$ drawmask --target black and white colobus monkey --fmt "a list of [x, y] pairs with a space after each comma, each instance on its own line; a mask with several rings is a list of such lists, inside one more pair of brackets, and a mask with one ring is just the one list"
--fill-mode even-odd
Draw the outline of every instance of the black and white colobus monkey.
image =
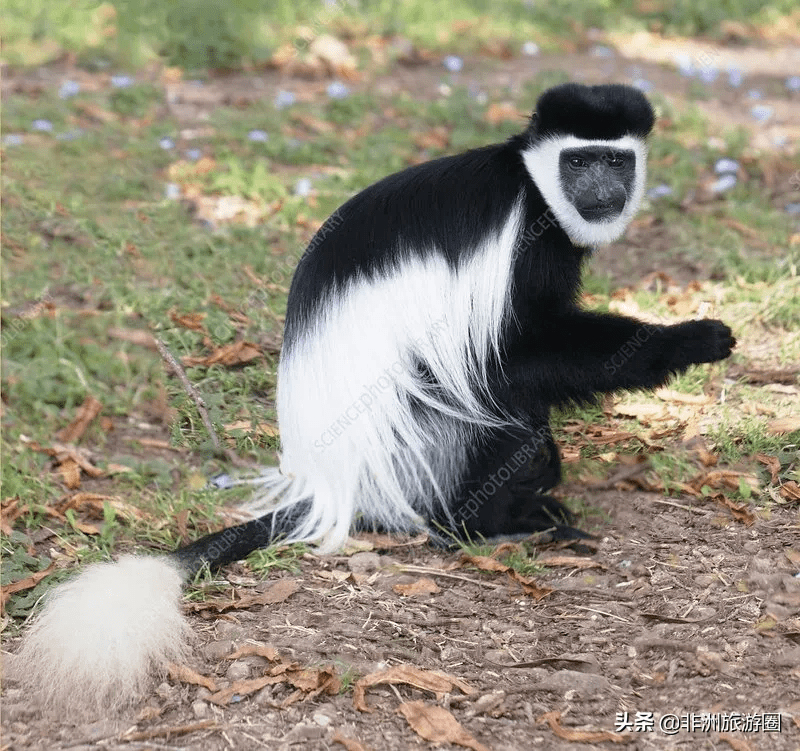
[[28, 634], [17, 660], [22, 674], [52, 702], [103, 706], [135, 696], [151, 672], [182, 653], [187, 629], [180, 612], [180, 585], [205, 563], [216, 566], [240, 559], [277, 538], [312, 541], [329, 551], [344, 541], [354, 522], [400, 531], [443, 526], [457, 536], [509, 536], [549, 529], [560, 539], [580, 536], [566, 508], [545, 493], [560, 480], [559, 456], [547, 423], [551, 406], [588, 401], [601, 392], [655, 387], [691, 365], [727, 358], [735, 342], [727, 325], [701, 319], [672, 326], [649, 325], [621, 316], [583, 311], [578, 305], [581, 265], [593, 247], [618, 239], [637, 211], [645, 187], [646, 141], [655, 120], [652, 108], [640, 91], [620, 85], [588, 86], [568, 84], [545, 91], [526, 130], [506, 142], [431, 161], [383, 179], [349, 200], [321, 228], [299, 263], [291, 288], [278, 379], [278, 413], [282, 448], [281, 465], [263, 479], [263, 499], [273, 508], [261, 518], [207, 537], [164, 557], [124, 557], [118, 563], [96, 565], [57, 590]]

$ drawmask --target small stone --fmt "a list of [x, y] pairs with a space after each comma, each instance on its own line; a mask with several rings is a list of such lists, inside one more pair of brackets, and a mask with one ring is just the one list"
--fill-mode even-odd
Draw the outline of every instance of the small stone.
[[642, 78], [635, 78], [632, 82], [632, 86], [637, 89], [644, 93], [650, 92], [654, 89], [654, 85], [646, 79]]
[[789, 76], [786, 80], [785, 84], [787, 89], [788, 89], [792, 92], [800, 92], [800, 76], [796, 75], [794, 76]]
[[193, 714], [196, 719], [202, 719], [206, 718], [209, 714], [209, 707], [207, 703], [201, 700], [197, 700], [192, 703], [191, 707]]
[[167, 183], [165, 186], [165, 198], [169, 200], [176, 200], [180, 198], [182, 193], [181, 189], [179, 185], [175, 183]]
[[18, 146], [24, 144], [24, 137], [19, 134], [7, 134], [3, 136], [2, 141], [3, 145], [10, 146]]
[[261, 143], [269, 141], [269, 136], [264, 130], [256, 129], [249, 131], [247, 138], [250, 142], [259, 142]]
[[792, 216], [800, 216], [800, 203], [788, 203], [784, 208], [785, 212]]
[[84, 132], [80, 129], [74, 129], [72, 130], [63, 132], [56, 135], [57, 140], [66, 142], [75, 140], [80, 137]]
[[378, 570], [381, 566], [381, 558], [379, 554], [372, 552], [368, 552], [364, 551], [353, 554], [348, 560], [348, 567], [354, 573], [366, 574]]
[[527, 41], [522, 44], [521, 51], [523, 55], [531, 57], [539, 55], [539, 45], [532, 41]]
[[329, 727], [332, 723], [332, 719], [327, 715], [321, 712], [317, 712], [312, 715], [313, 721], [318, 725], [322, 727]]
[[225, 674], [228, 679], [233, 682], [249, 678], [250, 674], [250, 666], [241, 660], [234, 660], [229, 666]]
[[175, 143], [170, 137], [164, 137], [159, 140], [159, 147], [164, 150], [170, 150], [175, 147]]
[[34, 120], [31, 126], [32, 130], [42, 132], [51, 132], [53, 129], [53, 125], [51, 121], [44, 119], [38, 119]]
[[185, 157], [191, 161], [196, 161], [200, 159], [202, 155], [201, 150], [197, 149], [190, 149], [185, 152]]
[[205, 656], [209, 661], [216, 662], [222, 659], [232, 653], [234, 645], [232, 640], [228, 639], [224, 639], [208, 643], [202, 650]]

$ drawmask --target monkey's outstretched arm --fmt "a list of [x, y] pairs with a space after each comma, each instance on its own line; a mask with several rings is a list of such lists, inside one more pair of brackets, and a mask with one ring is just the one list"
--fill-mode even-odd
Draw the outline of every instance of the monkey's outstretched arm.
[[554, 405], [590, 400], [594, 394], [625, 389], [653, 388], [662, 385], [673, 375], [693, 364], [720, 360], [729, 356], [735, 343], [730, 328], [718, 320], [701, 320], [666, 326], [650, 324], [622, 316], [574, 310], [542, 320], [535, 330], [526, 332], [507, 349], [504, 370], [511, 400], [517, 402], [525, 394]]

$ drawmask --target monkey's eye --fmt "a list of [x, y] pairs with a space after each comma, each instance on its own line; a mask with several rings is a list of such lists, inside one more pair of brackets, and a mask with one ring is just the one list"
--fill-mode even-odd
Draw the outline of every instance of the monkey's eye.
[[568, 162], [570, 167], [574, 169], [582, 169], [587, 166], [587, 162], [583, 159], [579, 157], [571, 157]]
[[617, 156], [612, 156], [607, 159], [607, 166], [614, 168], [620, 168], [625, 166], [625, 158]]

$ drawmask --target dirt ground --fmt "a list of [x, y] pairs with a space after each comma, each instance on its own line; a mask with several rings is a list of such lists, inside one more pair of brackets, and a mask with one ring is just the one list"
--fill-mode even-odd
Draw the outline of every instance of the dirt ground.
[[[197, 637], [189, 667], [212, 681], [214, 690], [263, 675], [281, 661], [311, 668], [352, 666], [357, 677], [402, 665], [443, 672], [465, 683], [437, 693], [405, 684], [372, 686], [365, 690], [371, 713], [355, 709], [352, 689], [296, 700], [295, 685], [277, 682], [223, 706], [207, 701], [213, 689], [174, 679], [164, 680], [144, 703], [119, 716], [88, 722], [44, 716], [13, 684], [4, 689], [2, 749], [332, 749], [406, 749], [434, 747], [412, 730], [398, 707], [419, 701], [448, 709], [464, 729], [459, 746], [496, 751], [606, 748], [613, 744], [629, 749], [724, 749], [759, 751], [800, 749], [800, 588], [797, 509], [781, 507], [747, 527], [711, 503], [637, 492], [589, 490], [575, 486], [564, 490], [608, 515], [591, 529], [598, 541], [576, 561], [576, 552], [543, 545], [540, 555], [553, 563], [535, 582], [553, 590], [544, 596], [530, 594], [503, 572], [487, 573], [460, 562], [460, 555], [413, 543], [346, 556], [304, 557], [299, 575], [279, 571], [268, 582], [258, 582], [240, 565], [224, 571], [238, 597], [275, 592], [276, 581], [290, 583], [268, 603], [217, 612], [187, 610]], [[588, 54], [498, 62], [473, 76], [488, 86], [521, 79], [540, 70], [563, 68], [588, 81], [627, 80], [633, 63], [660, 90], [681, 98], [688, 84], [675, 71], [641, 60], [600, 60]], [[669, 254], [668, 229], [641, 227], [616, 252], [596, 261], [630, 283], [657, 269], [686, 278], [702, 278], [703, 269], [687, 268]], [[373, 85], [417, 92], [431, 88], [442, 73], [424, 67], [402, 69]], [[721, 90], [706, 106], [744, 124], [747, 109]], [[257, 87], [243, 78], [213, 84], [230, 92], [240, 87], [269, 97], [283, 82], [266, 76]], [[275, 647], [276, 659], [255, 655], [227, 658], [253, 640]], [[779, 104], [794, 111], [778, 119], [788, 131], [800, 125], [800, 98]], [[407, 595], [396, 586], [431, 579], [439, 590]], [[755, 70], [755, 78], [781, 82], [787, 73], [778, 64], [771, 74]], [[690, 730], [679, 724], [701, 722], [703, 713], [717, 726]], [[777, 722], [781, 730], [766, 732], [763, 725]], [[737, 715], [747, 732], [736, 731]]]

